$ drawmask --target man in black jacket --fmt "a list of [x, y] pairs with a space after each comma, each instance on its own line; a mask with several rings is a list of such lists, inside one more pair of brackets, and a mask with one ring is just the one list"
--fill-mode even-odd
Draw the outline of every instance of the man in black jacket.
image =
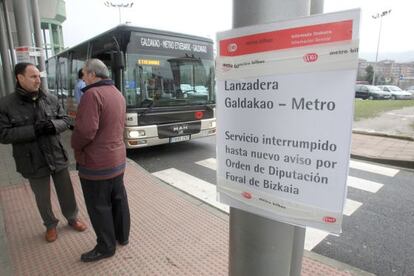
[[56, 228], [58, 221], [54, 215], [52, 209], [50, 195], [50, 176], [52, 176], [62, 212], [71, 227], [78, 231], [86, 230], [86, 225], [77, 218], [78, 210], [71, 181], [68, 170], [68, 156], [60, 140], [60, 133], [68, 129], [68, 119], [56, 96], [46, 93], [40, 89], [40, 72], [32, 63], [20, 63], [15, 65], [16, 87], [15, 93], [0, 99], [0, 142], [4, 144], [12, 144], [17, 171], [27, 178], [34, 193], [38, 209], [47, 230], [45, 237], [48, 242], [54, 242], [57, 238]]

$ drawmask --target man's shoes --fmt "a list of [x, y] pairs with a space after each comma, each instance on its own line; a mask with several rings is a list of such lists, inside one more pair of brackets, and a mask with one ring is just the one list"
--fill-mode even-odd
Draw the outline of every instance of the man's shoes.
[[118, 242], [121, 246], [125, 246], [128, 245], [129, 241], [130, 240], [127, 240], [123, 241], [118, 241]]
[[115, 251], [110, 253], [103, 253], [99, 252], [95, 247], [94, 249], [88, 252], [81, 255], [81, 261], [84, 262], [92, 262], [96, 261], [113, 256], [115, 253]]
[[79, 232], [82, 232], [86, 230], [87, 228], [87, 226], [82, 222], [78, 219], [76, 219], [70, 222], [69, 223], [70, 226], [75, 230]]
[[49, 242], [54, 242], [57, 238], [57, 231], [55, 227], [47, 229], [45, 236], [46, 241]]

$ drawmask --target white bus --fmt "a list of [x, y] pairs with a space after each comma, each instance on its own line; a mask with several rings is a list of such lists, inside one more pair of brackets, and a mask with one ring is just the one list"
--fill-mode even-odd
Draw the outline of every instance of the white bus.
[[49, 92], [56, 94], [71, 117], [75, 117], [77, 105], [74, 96], [74, 89], [78, 72], [88, 58], [97, 58], [103, 61], [109, 68], [111, 76], [117, 87], [124, 95], [127, 107], [125, 133], [126, 148], [136, 148], [168, 143], [174, 143], [214, 135], [216, 131], [215, 107], [214, 72], [213, 41], [205, 38], [170, 32], [135, 27], [127, 25], [120, 25], [78, 45], [59, 53], [47, 61]]

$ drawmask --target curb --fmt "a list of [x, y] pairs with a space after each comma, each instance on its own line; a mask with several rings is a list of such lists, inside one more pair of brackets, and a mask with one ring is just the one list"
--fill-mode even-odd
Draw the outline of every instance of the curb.
[[348, 272], [353, 276], [372, 276], [376, 275], [351, 266], [336, 260], [318, 254], [311, 251], [304, 250], [304, 257], [308, 258], [327, 265], [334, 267], [339, 270], [344, 272]]
[[384, 164], [389, 165], [406, 168], [409, 169], [414, 169], [414, 161], [406, 160], [393, 159], [389, 159], [374, 157], [366, 156], [362, 155], [354, 154], [351, 153], [351, 158], [367, 161]]
[[359, 134], [366, 135], [383, 137], [388, 138], [398, 139], [410, 141], [414, 141], [414, 137], [399, 135], [395, 135], [391, 134], [383, 133], [372, 131], [360, 130], [356, 129], [351, 131], [354, 134]]
[[351, 273], [352, 276], [375, 276], [375, 274], [370, 273], [358, 268], [349, 265], [333, 259], [323, 256], [311, 251], [304, 250], [303, 256], [305, 257], [324, 264], [329, 266], [334, 267], [339, 270], [342, 271]]

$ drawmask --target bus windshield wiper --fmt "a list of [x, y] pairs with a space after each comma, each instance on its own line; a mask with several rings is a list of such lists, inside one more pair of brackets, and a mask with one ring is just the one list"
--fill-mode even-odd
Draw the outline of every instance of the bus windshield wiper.
[[[145, 115], [147, 112], [151, 110], [154, 103], [154, 101], [152, 100], [146, 99], [141, 103], [141, 107], [145, 107], [146, 108], [141, 114], [141, 116]], [[145, 105], [146, 103], [146, 107]]]
[[154, 103], [154, 101], [149, 99], [145, 99], [143, 102], [142, 100], [141, 107], [149, 108], [148, 109], [152, 107]]

